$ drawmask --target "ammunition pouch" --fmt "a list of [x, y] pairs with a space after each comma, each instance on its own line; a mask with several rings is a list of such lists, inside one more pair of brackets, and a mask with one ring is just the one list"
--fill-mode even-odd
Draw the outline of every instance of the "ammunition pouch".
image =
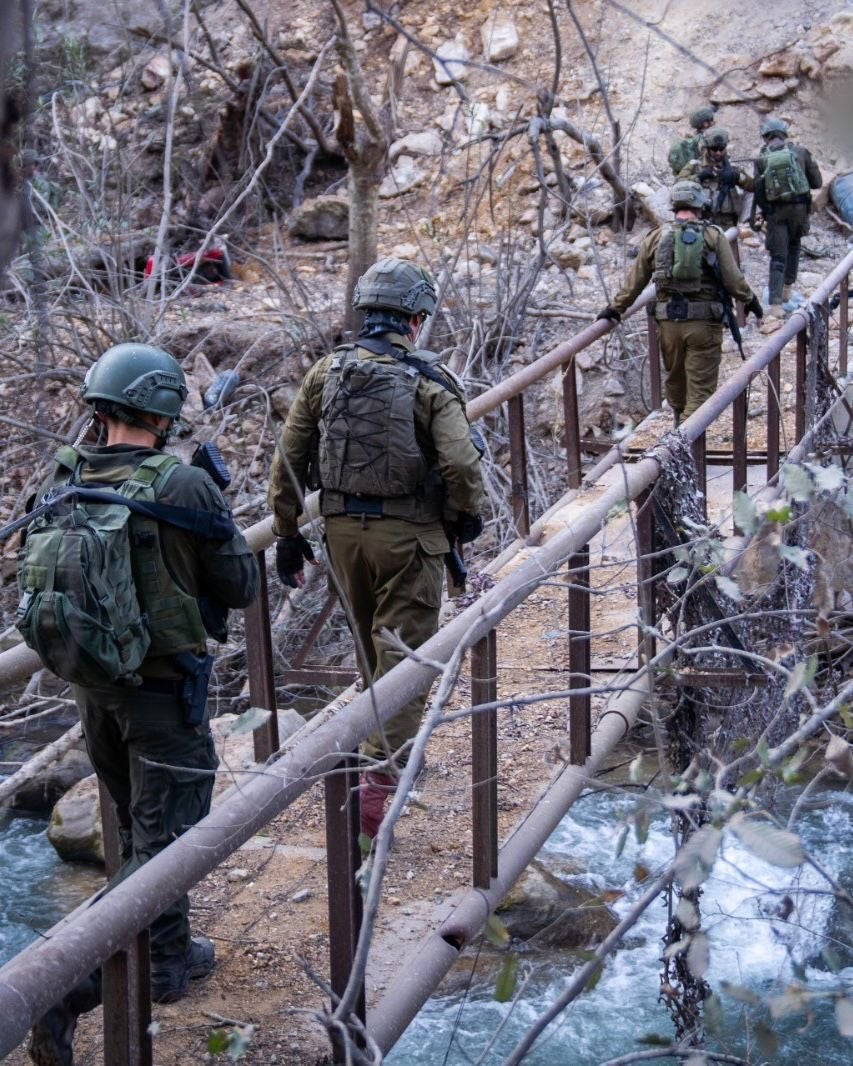
[[657, 302], [655, 310], [655, 319], [660, 320], [673, 321], [706, 320], [720, 323], [723, 319], [723, 309], [720, 302], [707, 300], [687, 300], [682, 294], [674, 294], [667, 302]]

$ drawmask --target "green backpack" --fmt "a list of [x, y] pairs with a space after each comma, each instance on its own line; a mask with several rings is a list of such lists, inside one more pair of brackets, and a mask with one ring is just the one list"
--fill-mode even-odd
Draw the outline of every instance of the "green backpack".
[[789, 145], [769, 152], [765, 155], [764, 180], [764, 196], [769, 203], [790, 201], [795, 198], [809, 193], [810, 187], [802, 165], [795, 151]]
[[[58, 452], [57, 502], [30, 523], [18, 567], [20, 595], [17, 626], [26, 643], [38, 654], [44, 665], [61, 679], [86, 687], [138, 682], [137, 671], [151, 643], [147, 620], [141, 609], [132, 571], [130, 516], [132, 507], [116, 502], [96, 502], [92, 497], [108, 499], [116, 494], [81, 488], [79, 494], [63, 492], [62, 486], [73, 484], [80, 455], [68, 447]], [[153, 501], [179, 459], [162, 454], [146, 458], [131, 478], [118, 487], [117, 494], [130, 500]]]
[[681, 139], [672, 143], [668, 155], [668, 161], [673, 174], [677, 177], [683, 169], [690, 161], [699, 157], [699, 146], [700, 138], [696, 136]]

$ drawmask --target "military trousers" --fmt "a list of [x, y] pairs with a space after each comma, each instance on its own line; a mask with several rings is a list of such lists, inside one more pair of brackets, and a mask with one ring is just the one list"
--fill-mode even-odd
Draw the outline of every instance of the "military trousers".
[[[91, 763], [115, 803], [120, 831], [122, 866], [110, 883], [111, 888], [148, 861], [209, 812], [218, 758], [207, 721], [197, 727], [185, 726], [183, 708], [176, 694], [121, 687], [91, 689], [74, 686], [74, 694]], [[189, 900], [186, 894], [167, 907], [151, 924], [151, 954], [154, 961], [186, 953], [190, 945]]]
[[781, 204], [772, 208], [767, 220], [765, 244], [770, 256], [769, 277], [769, 301], [770, 305], [782, 303], [784, 285], [794, 285], [797, 278], [801, 248], [801, 238], [809, 233], [809, 214], [810, 208], [808, 204]]
[[658, 321], [660, 351], [666, 372], [665, 396], [676, 415], [686, 417], [693, 413], [717, 388], [722, 347], [722, 324], [706, 319], [673, 321], [665, 320]]
[[[388, 634], [395, 633], [405, 646], [414, 650], [437, 632], [445, 556], [450, 546], [440, 523], [420, 524], [389, 517], [366, 518], [344, 515], [326, 517], [326, 542], [330, 564], [340, 585], [356, 644], [357, 663], [365, 685], [387, 673], [407, 655]], [[408, 701], [389, 721], [378, 726], [363, 745], [362, 752], [372, 758], [386, 760], [418, 732], [427, 695], [426, 691]], [[397, 768], [404, 766], [409, 755], [404, 751], [394, 760]]]

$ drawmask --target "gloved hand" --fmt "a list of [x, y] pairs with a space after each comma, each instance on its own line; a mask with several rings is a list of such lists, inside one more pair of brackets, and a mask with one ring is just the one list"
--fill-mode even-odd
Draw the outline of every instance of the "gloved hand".
[[595, 320], [607, 320], [617, 323], [621, 321], [621, 314], [609, 305], [598, 313]]
[[744, 306], [747, 313], [751, 313], [759, 320], [763, 318], [764, 312], [762, 306], [754, 294], [751, 301]]
[[293, 588], [301, 587], [304, 583], [304, 577], [303, 573], [305, 560], [315, 564], [315, 557], [311, 546], [304, 536], [298, 533], [291, 536], [278, 539], [276, 545], [276, 568], [278, 576], [284, 585]]
[[715, 168], [709, 166], [705, 166], [698, 171], [696, 178], [700, 183], [703, 181], [713, 180], [717, 176]]
[[452, 539], [460, 542], [464, 544], [473, 542], [483, 532], [483, 522], [480, 514], [472, 514], [465, 512], [460, 512], [454, 525], [451, 530]]
[[764, 227], [764, 219], [761, 214], [757, 214], [755, 217], [751, 217], [749, 221], [750, 229], [754, 232], [758, 232]]
[[738, 173], [735, 168], [728, 163], [726, 163], [719, 172], [719, 182], [721, 187], [732, 188], [737, 184]]

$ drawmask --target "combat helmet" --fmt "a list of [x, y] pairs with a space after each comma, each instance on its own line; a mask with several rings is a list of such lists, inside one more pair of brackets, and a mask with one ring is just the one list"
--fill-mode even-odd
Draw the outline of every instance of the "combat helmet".
[[729, 131], [723, 127], [715, 126], [709, 129], [702, 134], [703, 143], [707, 149], [725, 149], [729, 141]]
[[773, 136], [787, 137], [788, 133], [788, 126], [783, 120], [776, 118], [767, 118], [761, 126], [761, 137], [766, 138]]
[[716, 112], [714, 108], [708, 104], [693, 111], [689, 116], [689, 124], [695, 129], [700, 131], [708, 124], [714, 122]]
[[411, 262], [394, 257], [387, 257], [372, 265], [359, 279], [353, 292], [352, 306], [360, 310], [383, 309], [401, 312], [408, 316], [424, 313], [428, 315], [434, 312], [437, 301], [435, 281], [429, 271]]
[[81, 396], [85, 403], [93, 404], [98, 400], [107, 401], [129, 410], [165, 416], [171, 419], [177, 419], [187, 395], [186, 380], [182, 369], [175, 359], [165, 351], [143, 343], [128, 342], [116, 345], [106, 350], [87, 372], [81, 390]]
[[683, 180], [675, 182], [670, 191], [670, 199], [673, 210], [688, 208], [700, 212], [710, 205], [710, 197], [707, 191], [698, 182], [691, 180]]

